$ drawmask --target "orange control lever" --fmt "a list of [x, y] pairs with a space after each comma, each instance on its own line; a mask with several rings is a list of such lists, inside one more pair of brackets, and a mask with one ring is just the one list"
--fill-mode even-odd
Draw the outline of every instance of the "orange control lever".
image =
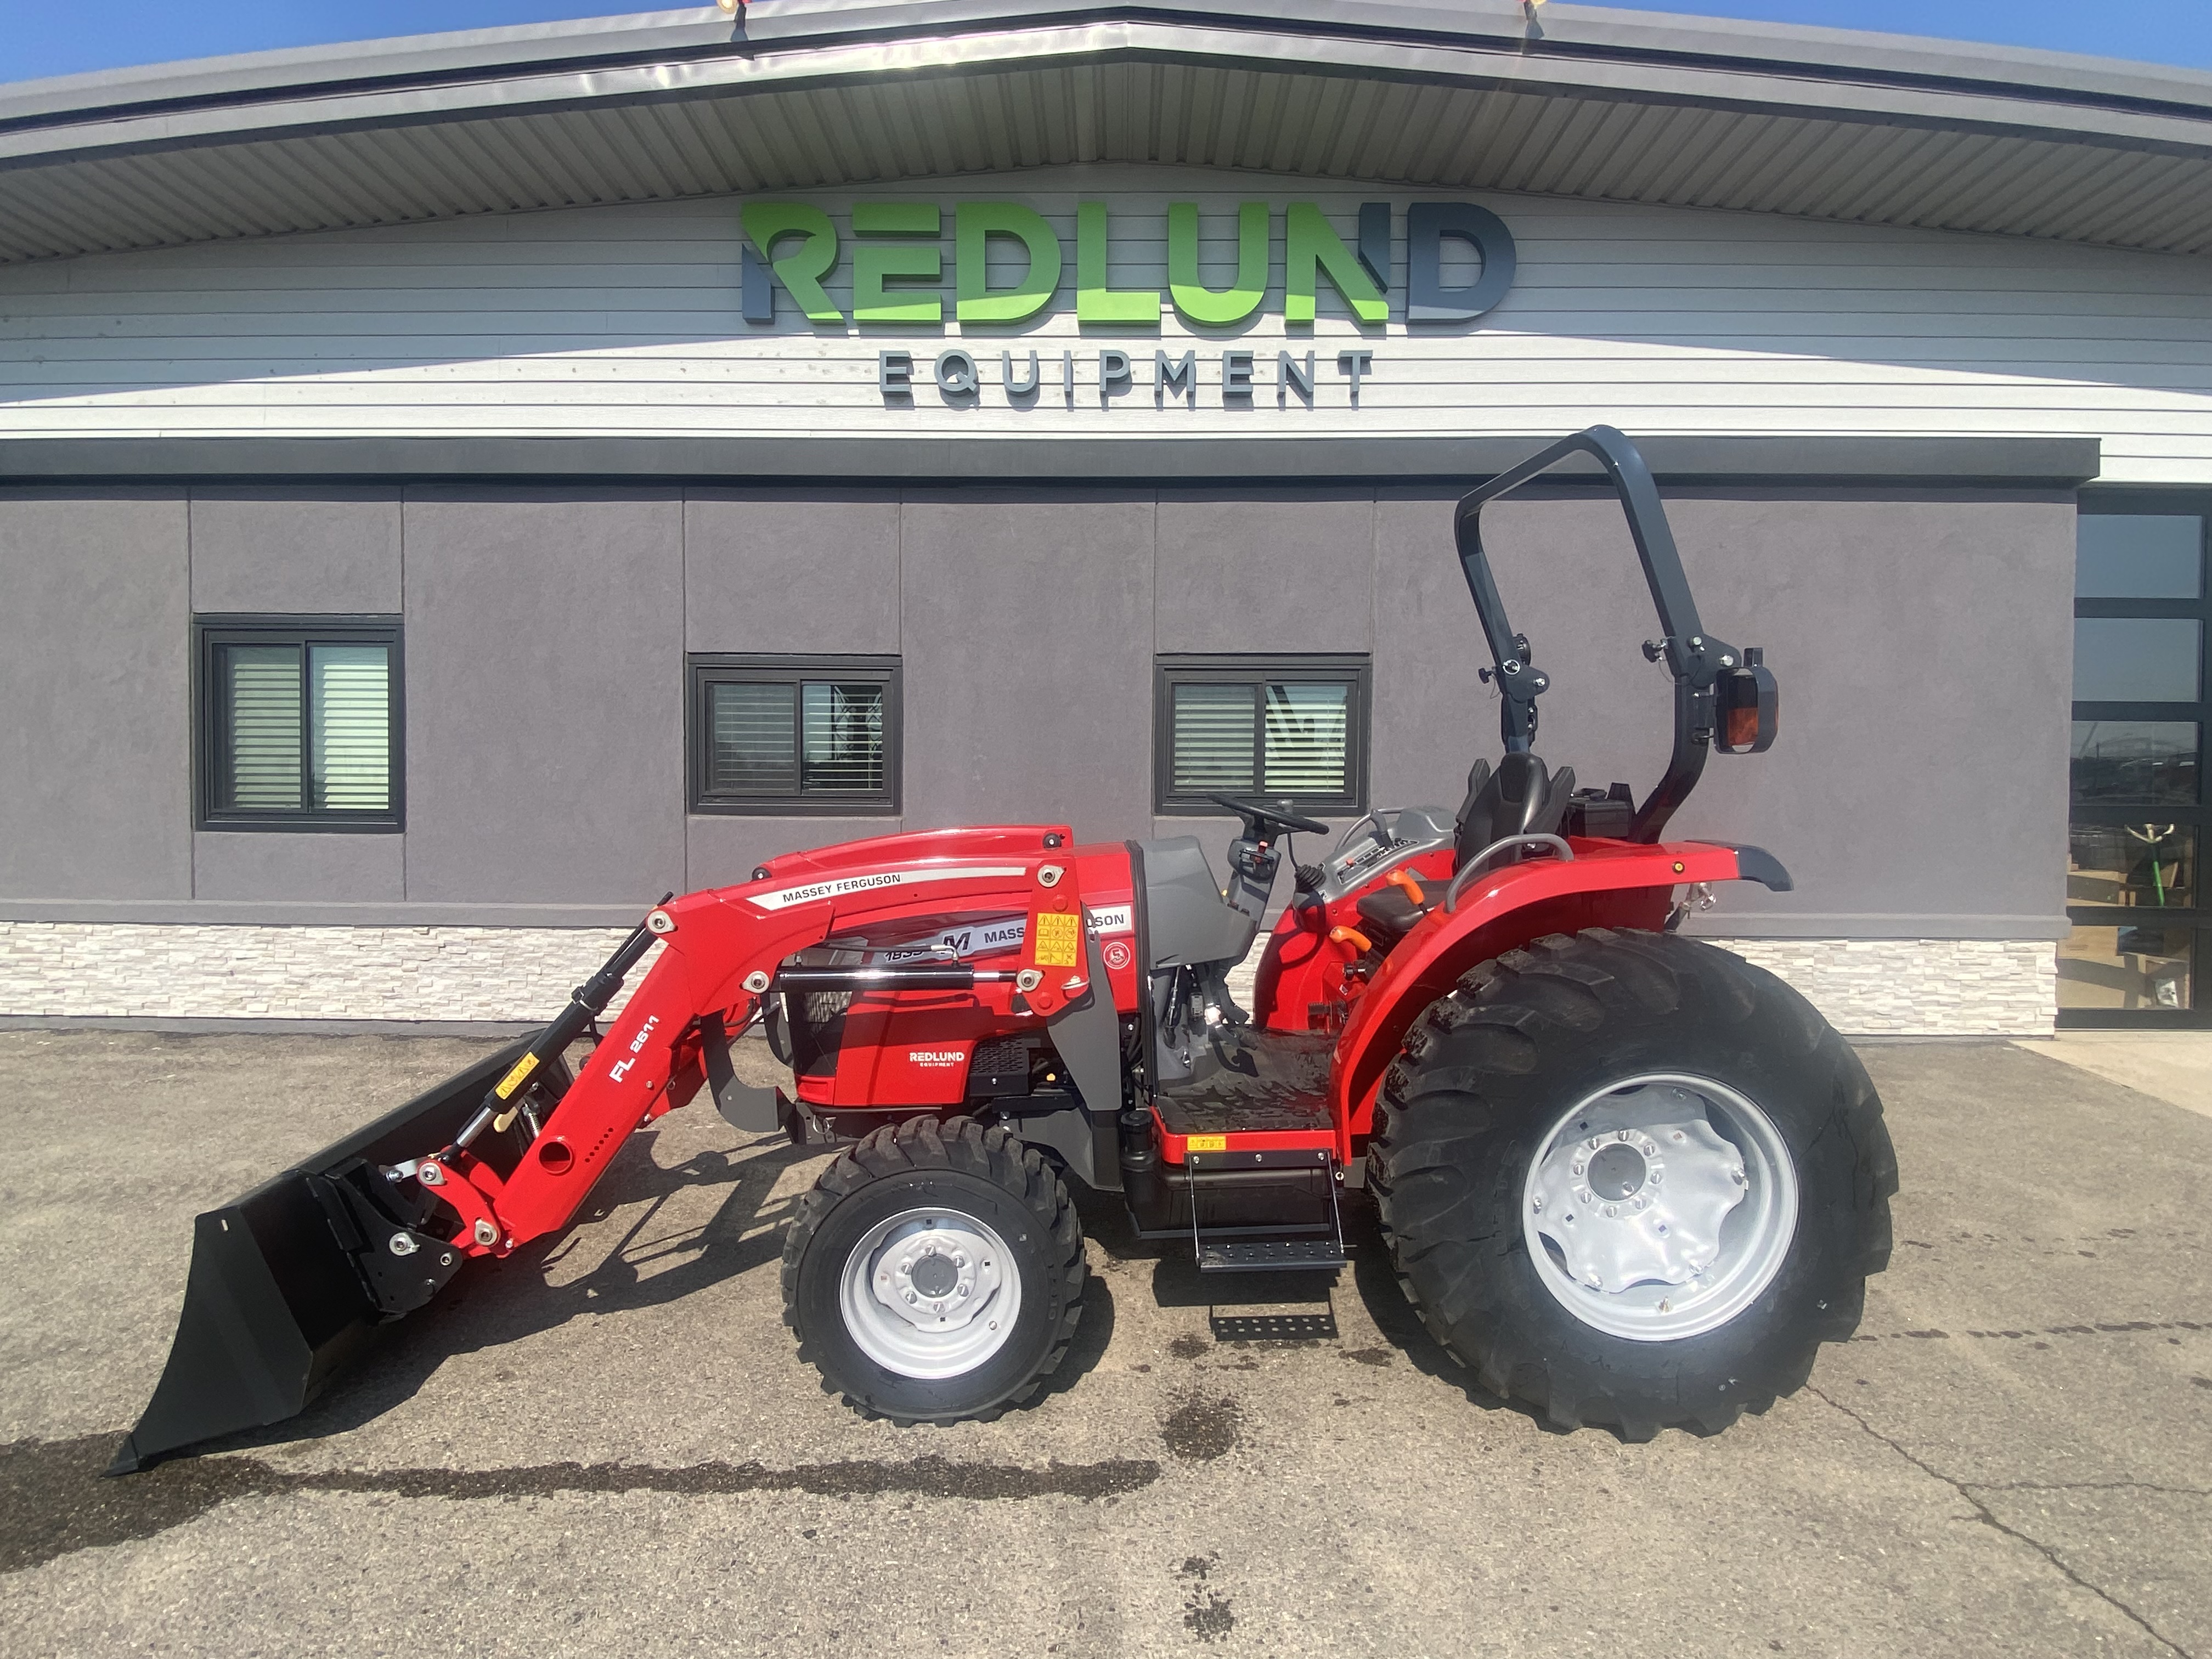
[[1354, 945], [1362, 954], [1372, 950], [1372, 945], [1368, 938], [1354, 928], [1340, 925], [1333, 927], [1328, 937], [1334, 943], [1347, 943]]
[[1412, 903], [1417, 909], [1426, 903], [1425, 891], [1411, 872], [1401, 867], [1392, 872], [1386, 879], [1388, 884], [1403, 889]]

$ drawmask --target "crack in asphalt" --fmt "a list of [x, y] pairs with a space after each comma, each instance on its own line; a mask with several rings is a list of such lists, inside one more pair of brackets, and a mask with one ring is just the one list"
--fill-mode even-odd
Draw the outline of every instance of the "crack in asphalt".
[[329, 1492], [465, 1501], [576, 1493], [667, 1492], [705, 1496], [787, 1492], [842, 1498], [899, 1494], [987, 1500], [1068, 1497], [1082, 1500], [1110, 1499], [1146, 1488], [1161, 1477], [1162, 1465], [1151, 1459], [1111, 1459], [1082, 1465], [1052, 1462], [1044, 1468], [960, 1462], [929, 1455], [906, 1462], [862, 1460], [773, 1468], [757, 1462], [709, 1462], [679, 1467], [571, 1462], [483, 1469], [283, 1470], [255, 1457], [221, 1455], [176, 1460], [131, 1476], [109, 1480], [102, 1474], [120, 1436], [112, 1432], [53, 1441], [22, 1440], [0, 1444], [0, 1573], [23, 1570], [86, 1548], [146, 1539], [185, 1523], [231, 1498]]
[[[1975, 1511], [1976, 1519], [1996, 1532], [2033, 1550], [2075, 1585], [2098, 1597], [2181, 1659], [2196, 1659], [2190, 1650], [2168, 1637], [2123, 1600], [2088, 1579], [2063, 1559], [2057, 1550], [2002, 1519], [1974, 1493], [1976, 1490], [2005, 1490], [1984, 1483], [1966, 1483], [1947, 1475], [1894, 1438], [1875, 1427], [1867, 1418], [1814, 1384], [1807, 1383], [1805, 1391], [1820, 1399], [1905, 1462], [1951, 1490]], [[2110, 1483], [2123, 1486], [2136, 1483]]]
[[2002, 1492], [2131, 1490], [2191, 1497], [2212, 1498], [2212, 1488], [2184, 1486], [2136, 1480], [2109, 1480], [2104, 1481], [2054, 1482], [1988, 1482], [1976, 1481], [1959, 1483], [1979, 1491]]
[[[2212, 1331], [2212, 1323], [2184, 1320], [2109, 1322], [2066, 1324], [2035, 1328], [1968, 1329], [1954, 1334], [1981, 1340], [2021, 1340], [2048, 1336], [2100, 1336], [2177, 1331], [2197, 1333]], [[1880, 1333], [1857, 1332], [1848, 1340], [1855, 1344], [1906, 1340], [1953, 1340], [1954, 1332], [1932, 1328]]]

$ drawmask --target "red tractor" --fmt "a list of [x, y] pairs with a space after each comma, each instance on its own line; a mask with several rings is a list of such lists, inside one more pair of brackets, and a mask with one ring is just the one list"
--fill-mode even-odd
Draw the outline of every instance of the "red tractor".
[[[1895, 1164], [1876, 1095], [1854, 1054], [1803, 999], [1769, 973], [1677, 933], [1687, 892], [1737, 878], [1789, 888], [1781, 864], [1758, 848], [1661, 838], [1711, 750], [1759, 752], [1773, 741], [1777, 686], [1761, 660], [1702, 629], [1648, 468], [1621, 434], [1600, 427], [1559, 442], [1464, 498], [1455, 536], [1502, 699], [1503, 758], [1476, 763], [1461, 807], [1375, 811], [1313, 865], [1291, 858], [1291, 837], [1328, 832], [1287, 802], [1222, 797], [1241, 823], [1222, 884], [1194, 837], [1082, 844], [1065, 824], [1006, 825], [897, 835], [776, 858], [738, 884], [663, 901], [550, 1025], [198, 1222], [188, 1289], [168, 1366], [115, 1468], [297, 1413], [372, 1331], [426, 1304], [466, 1264], [566, 1228], [633, 1131], [706, 1091], [737, 1128], [839, 1149], [799, 1207], [782, 1259], [786, 1315], [809, 1358], [854, 1404], [904, 1423], [990, 1417], [1023, 1401], [1060, 1362], [1081, 1317], [1087, 1268], [1071, 1182], [1121, 1195], [1141, 1237], [1185, 1242], [1205, 1272], [1328, 1268], [1346, 1260], [1339, 1208], [1346, 1188], [1371, 1191], [1399, 1273], [1431, 1331], [1492, 1392], [1524, 1398], [1563, 1427], [1596, 1423], [1638, 1438], [1671, 1424], [1715, 1431], [1803, 1382], [1820, 1342], [1847, 1338], [1888, 1251]], [[1644, 651], [1673, 677], [1675, 740], [1665, 775], [1639, 805], [1625, 786], [1581, 791], [1532, 752], [1546, 677], [1506, 619], [1479, 535], [1483, 506], [1577, 453], [1601, 463], [1621, 499], [1662, 626]], [[1255, 943], [1286, 860], [1295, 882], [1259, 964], [1253, 1013], [1235, 1006], [1225, 977]], [[791, 1096], [738, 1079], [730, 1044], [757, 1027], [795, 1077]], [[597, 1020], [653, 943], [660, 955], [607, 1030]]]

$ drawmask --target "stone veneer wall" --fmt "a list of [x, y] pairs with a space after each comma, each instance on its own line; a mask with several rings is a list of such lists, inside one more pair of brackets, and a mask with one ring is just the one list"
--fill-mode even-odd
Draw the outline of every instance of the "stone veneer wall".
[[[1766, 939], [1711, 939], [1705, 942], [1732, 951], [1776, 974], [1804, 994], [1840, 1031], [1851, 1036], [2049, 1036], [2053, 1029], [2056, 1002], [2055, 947], [2049, 941]], [[1232, 994], [1249, 1006], [1257, 955], [1228, 975]]]
[[[87, 924], [0, 921], [0, 1017], [272, 1019], [420, 1022], [543, 1022], [565, 1005], [571, 989], [596, 970], [627, 934], [623, 929]], [[617, 1011], [659, 951], [658, 943], [610, 1008]]]
[[[623, 937], [620, 929], [196, 926], [0, 921], [0, 1017], [40, 1018], [116, 1018], [180, 1022], [208, 1018], [424, 1022], [527, 1022], [548, 1019]], [[1794, 984], [1847, 1035], [2037, 1036], [2051, 1032], [2056, 1005], [2055, 951], [2049, 941], [1715, 939]], [[1232, 989], [1249, 1004], [1255, 957], [1230, 975]]]

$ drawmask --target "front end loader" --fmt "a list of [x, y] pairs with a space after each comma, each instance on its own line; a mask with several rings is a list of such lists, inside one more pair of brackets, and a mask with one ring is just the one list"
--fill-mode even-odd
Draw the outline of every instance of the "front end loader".
[[[1522, 1397], [1561, 1426], [1719, 1428], [1802, 1383], [1820, 1342], [1850, 1336], [1869, 1276], [1887, 1263], [1895, 1168], [1878, 1100], [1855, 1055], [1804, 1000], [1768, 973], [1676, 932], [1691, 894], [1742, 878], [1786, 890], [1782, 865], [1759, 848], [1663, 838], [1711, 751], [1759, 752], [1775, 738], [1777, 683], [1760, 659], [1703, 630], [1648, 469], [1625, 436], [1600, 427], [1555, 444], [1464, 498], [1455, 535], [1501, 698], [1502, 755], [1477, 761], [1462, 805], [1375, 811], [1316, 865], [1290, 859], [1292, 836], [1328, 832], [1288, 802], [1220, 797], [1240, 823], [1221, 881], [1194, 837], [1079, 844], [1066, 824], [994, 825], [875, 838], [773, 859], [738, 884], [663, 900], [552, 1023], [198, 1222], [185, 1303], [169, 1362], [114, 1471], [298, 1413], [378, 1328], [427, 1304], [469, 1263], [565, 1229], [635, 1130], [704, 1093], [735, 1127], [834, 1151], [787, 1237], [785, 1311], [805, 1353], [854, 1404], [904, 1423], [988, 1418], [1026, 1400], [1060, 1363], [1080, 1320], [1087, 1270], [1071, 1184], [1121, 1194], [1137, 1233], [1188, 1250], [1204, 1273], [1332, 1268], [1348, 1259], [1340, 1207], [1351, 1189], [1370, 1191], [1397, 1267], [1430, 1329], [1495, 1394]], [[1601, 465], [1621, 501], [1662, 630], [1644, 650], [1672, 679], [1675, 736], [1666, 774], [1640, 803], [1626, 785], [1583, 790], [1533, 752], [1546, 674], [1508, 622], [1480, 535], [1483, 506], [1577, 453]], [[1294, 881], [1259, 963], [1255, 1009], [1237, 1008], [1226, 979], [1263, 932], [1286, 859]], [[741, 1081], [731, 1044], [758, 1030], [793, 1075], [790, 1092]], [[653, 945], [659, 954], [617, 1018], [599, 1022]]]

